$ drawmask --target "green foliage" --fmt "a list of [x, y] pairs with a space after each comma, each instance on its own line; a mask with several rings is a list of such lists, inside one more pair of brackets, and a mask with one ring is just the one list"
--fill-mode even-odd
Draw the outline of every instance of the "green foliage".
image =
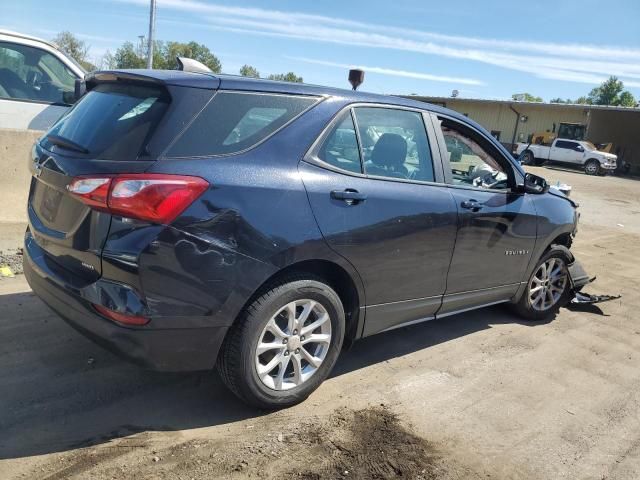
[[303, 78], [298, 76], [293, 72], [289, 72], [285, 74], [272, 74], [268, 76], [268, 79], [271, 80], [283, 81], [297, 83], [303, 83]]
[[610, 78], [597, 87], [591, 90], [588, 96], [588, 100], [592, 103], [598, 105], [629, 106], [634, 106], [636, 102], [634, 96], [629, 92], [624, 90], [624, 83], [614, 76], [611, 76]]
[[[176, 57], [178, 56], [191, 58], [204, 64], [210, 68], [213, 72], [218, 73], [221, 71], [221, 64], [218, 58], [204, 45], [193, 41], [187, 43], [154, 41], [153, 64], [153, 68], [158, 69], [175, 69], [177, 66]], [[146, 51], [142, 51], [134, 46], [132, 42], [125, 42], [116, 52], [112, 57], [114, 68], [126, 69], [129, 68], [146, 68]]]
[[574, 103], [574, 101], [568, 98], [567, 99], [563, 99], [559, 97], [552, 99], [548, 102], [551, 103], [569, 104]]
[[541, 97], [532, 95], [528, 93], [525, 93], [521, 94], [513, 94], [511, 99], [515, 100], [519, 97], [523, 96], [523, 101], [530, 102], [542, 102], [544, 101]]
[[130, 42], [125, 42], [115, 53], [113, 56], [113, 61], [115, 68], [122, 69], [144, 68], [146, 65], [145, 59], [139, 56], [135, 49], [134, 45]]
[[196, 42], [192, 41], [188, 43], [172, 42], [168, 42], [162, 45], [158, 52], [161, 65], [156, 66], [156, 55], [154, 55], [154, 68], [160, 68], [171, 69], [176, 67], [176, 56], [187, 57], [199, 61], [211, 69], [215, 73], [220, 73], [221, 69], [221, 64], [218, 58], [203, 44], [199, 44]]
[[629, 107], [633, 107], [637, 105], [637, 102], [633, 95], [628, 91], [623, 91], [620, 95], [619, 100], [619, 104], [620, 106]]
[[88, 61], [88, 55], [90, 47], [83, 41], [74, 36], [70, 31], [62, 31], [52, 40], [62, 51], [75, 60], [87, 70], [90, 71], [97, 69], [94, 65]]
[[245, 64], [240, 68], [239, 72], [241, 76], [255, 78], [260, 78], [260, 74], [256, 68], [247, 64]]

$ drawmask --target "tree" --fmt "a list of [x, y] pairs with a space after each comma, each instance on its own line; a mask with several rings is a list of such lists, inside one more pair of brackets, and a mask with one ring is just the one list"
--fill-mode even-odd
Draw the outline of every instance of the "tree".
[[634, 97], [629, 91], [625, 91], [623, 82], [619, 80], [616, 76], [611, 76], [608, 80], [604, 81], [601, 85], [591, 90], [587, 98], [592, 103], [598, 105], [612, 105], [616, 106], [623, 105], [623, 101], [625, 102], [625, 106], [633, 106], [636, 102]]
[[551, 103], [569, 104], [574, 103], [574, 101], [568, 98], [567, 99], [563, 99], [559, 97], [552, 99], [548, 102]]
[[260, 75], [258, 71], [255, 67], [245, 64], [240, 68], [239, 72], [241, 76], [255, 78], [260, 78]]
[[161, 46], [159, 50], [164, 62], [163, 66], [155, 66], [156, 59], [154, 55], [154, 68], [175, 68], [177, 56], [186, 57], [199, 61], [211, 69], [215, 73], [220, 73], [221, 69], [221, 64], [218, 58], [210, 51], [208, 47], [203, 44], [199, 44], [194, 41], [188, 43], [168, 42]]
[[273, 80], [290, 82], [297, 83], [303, 83], [303, 78], [298, 76], [293, 72], [289, 72], [285, 74], [270, 74], [268, 77], [269, 80]]
[[628, 107], [635, 107], [637, 104], [637, 102], [633, 95], [628, 91], [623, 91], [620, 95], [620, 101], [619, 105], [621, 106]]
[[[219, 60], [205, 45], [194, 42], [185, 43], [154, 41], [153, 68], [158, 69], [174, 69], [177, 67], [176, 56], [192, 58], [204, 64], [217, 74], [221, 71], [221, 64]], [[111, 60], [112, 68], [118, 68], [122, 69], [133, 68], [146, 68], [146, 49], [142, 48], [136, 48], [132, 42], [125, 42], [110, 59], [107, 56], [106, 60]]]
[[130, 42], [125, 42], [115, 53], [113, 56], [113, 61], [115, 68], [121, 69], [142, 68], [146, 67], [146, 61], [138, 55], [133, 44]]
[[[532, 95], [528, 93], [524, 93], [520, 94], [513, 94], [511, 99], [516, 100], [530, 102], [543, 102], [543, 99], [540, 97]], [[522, 100], [519, 99], [522, 98]]]
[[88, 56], [90, 47], [83, 41], [74, 36], [70, 31], [62, 31], [52, 40], [61, 50], [79, 63], [84, 68], [89, 71], [95, 70], [96, 68], [92, 63], [88, 61]]

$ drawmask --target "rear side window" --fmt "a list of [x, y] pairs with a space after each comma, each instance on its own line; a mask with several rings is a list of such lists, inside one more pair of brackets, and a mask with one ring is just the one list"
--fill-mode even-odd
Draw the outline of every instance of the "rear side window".
[[577, 145], [576, 143], [567, 141], [557, 141], [555, 145], [557, 147], [555, 148], [571, 149], [575, 149]]
[[134, 160], [145, 154], [145, 148], [155, 127], [164, 114], [169, 102], [168, 96], [162, 88], [137, 85], [117, 84], [100, 84], [89, 92], [65, 115], [48, 131], [43, 142], [45, 148], [49, 148], [46, 137], [52, 134], [85, 150], [87, 155], [93, 158], [108, 160]]
[[247, 149], [262, 141], [317, 102], [319, 98], [287, 95], [252, 93], [228, 92], [219, 92], [171, 147], [167, 153], [167, 157], [195, 157], [233, 154]]
[[353, 120], [350, 112], [347, 112], [342, 119], [337, 122], [323, 144], [318, 153], [318, 158], [326, 163], [341, 169], [362, 174], [362, 169], [359, 150]]

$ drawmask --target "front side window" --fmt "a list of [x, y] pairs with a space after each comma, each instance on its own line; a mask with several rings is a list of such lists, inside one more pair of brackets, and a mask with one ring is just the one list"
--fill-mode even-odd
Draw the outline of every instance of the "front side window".
[[74, 90], [75, 76], [56, 56], [38, 48], [6, 42], [0, 42], [0, 98], [36, 101], [50, 103], [70, 103], [71, 98]]
[[170, 148], [167, 154], [169, 158], [215, 156], [232, 154], [251, 148], [278, 130], [318, 101], [317, 97], [241, 92], [219, 92]]
[[364, 158], [365, 174], [384, 177], [423, 181], [434, 181], [434, 173], [431, 152], [423, 119], [421, 114], [417, 112], [387, 108], [359, 107], [354, 109]]
[[350, 112], [346, 112], [333, 128], [322, 145], [318, 153], [318, 158], [328, 164], [341, 169], [357, 173], [362, 173], [362, 168], [354, 124]]
[[466, 129], [458, 124], [445, 118], [440, 118], [440, 124], [444, 138], [451, 168], [453, 185], [468, 185], [483, 188], [506, 189], [508, 185], [508, 178], [502, 166], [474, 136]]

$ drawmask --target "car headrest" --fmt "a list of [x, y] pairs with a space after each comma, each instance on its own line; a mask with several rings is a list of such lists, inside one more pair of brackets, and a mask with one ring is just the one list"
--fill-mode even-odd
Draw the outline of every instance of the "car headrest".
[[405, 139], [401, 135], [389, 133], [384, 133], [377, 141], [373, 149], [371, 159], [374, 164], [385, 167], [397, 168], [405, 162], [407, 151], [407, 144]]

